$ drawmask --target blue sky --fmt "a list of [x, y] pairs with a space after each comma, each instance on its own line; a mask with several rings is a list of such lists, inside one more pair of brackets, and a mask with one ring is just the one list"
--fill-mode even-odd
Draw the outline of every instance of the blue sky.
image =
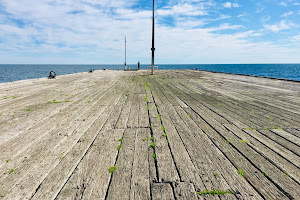
[[[128, 63], [151, 63], [151, 33], [152, 1], [147, 0], [0, 0], [0, 63], [7, 64], [124, 64], [124, 37], [127, 36], [128, 51], [127, 56]], [[156, 43], [155, 62], [163, 64], [254, 63], [300, 63], [300, 0], [200, 0], [156, 0]]]

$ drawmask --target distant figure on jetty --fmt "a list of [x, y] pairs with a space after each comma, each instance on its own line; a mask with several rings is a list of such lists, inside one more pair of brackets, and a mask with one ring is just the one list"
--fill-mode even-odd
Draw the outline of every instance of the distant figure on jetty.
[[140, 70], [140, 62], [138, 60], [138, 70]]
[[54, 79], [56, 76], [56, 72], [54, 71], [50, 71], [48, 78], [49, 79]]
[[89, 73], [93, 73], [94, 71], [94, 69], [90, 69], [89, 72]]

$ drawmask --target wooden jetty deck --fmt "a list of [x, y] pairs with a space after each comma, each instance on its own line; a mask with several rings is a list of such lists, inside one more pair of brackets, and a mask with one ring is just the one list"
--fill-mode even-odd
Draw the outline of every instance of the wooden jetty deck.
[[188, 70], [177, 70], [159, 71], [153, 76], [148, 76], [149, 72], [144, 71], [130, 72], [107, 70], [61, 76], [54, 80], [42, 79], [27, 80], [0, 84], [0, 199], [121, 199], [217, 199], [221, 200], [248, 199], [300, 199], [300, 83], [262, 78]]

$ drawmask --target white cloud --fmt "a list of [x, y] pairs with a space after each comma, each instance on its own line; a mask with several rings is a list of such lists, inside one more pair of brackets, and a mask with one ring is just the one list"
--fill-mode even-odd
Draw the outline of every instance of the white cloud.
[[280, 6], [281, 5], [286, 7], [287, 5], [288, 4], [284, 2], [280, 2]]
[[242, 18], [247, 16], [250, 15], [246, 12], [244, 12], [242, 13], [237, 16], [238, 18]]
[[292, 39], [293, 42], [300, 42], [300, 33], [299, 35], [293, 36]]
[[283, 20], [278, 24], [270, 25], [266, 25], [264, 26], [265, 28], [274, 32], [278, 32], [282, 30], [289, 29], [294, 26], [292, 23], [288, 23], [284, 20]]
[[257, 3], [256, 13], [260, 13], [266, 9], [266, 7], [259, 2], [260, 3]]
[[184, 4], [180, 4], [165, 8], [157, 10], [157, 13], [162, 16], [167, 15], [179, 15], [181, 14], [191, 16], [199, 16], [208, 15], [208, 14], [203, 4], [195, 5], [194, 5], [186, 3]]
[[[254, 43], [247, 40], [248, 37], [255, 36], [255, 32], [242, 32], [238, 34], [229, 35], [217, 34], [212, 34], [209, 30], [203, 29], [197, 29], [193, 31], [176, 28], [170, 29], [163, 28], [158, 30], [160, 34], [157, 38], [157, 53], [161, 59], [161, 62], [168, 62], [168, 60], [172, 59], [174, 63], [217, 63], [260, 63], [281, 62], [284, 60], [288, 60], [291, 62], [299, 61], [299, 57], [295, 54], [300, 53], [299, 49], [295, 52], [291, 49], [278, 46], [271, 43], [265, 42]], [[175, 42], [169, 43], [169, 41], [177, 41]]]
[[[0, 51], [0, 62], [11, 63], [104, 63], [110, 64], [124, 63], [124, 36], [127, 35], [128, 47], [128, 63], [136, 63], [137, 59], [144, 63], [150, 63], [151, 31], [151, 10], [131, 8], [138, 0], [82, 0], [78, 1], [72, 0], [57, 1], [49, 0], [0, 0], [6, 12], [11, 12], [11, 16], [0, 15], [0, 36], [1, 40]], [[299, 60], [300, 47], [293, 54], [294, 49], [284, 48], [280, 46], [265, 42], [252, 42], [250, 38], [261, 36], [256, 30], [246, 30], [245, 26], [226, 23], [213, 27], [209, 23], [219, 20], [229, 19], [230, 16], [218, 13], [211, 17], [209, 12], [215, 12], [215, 7], [213, 1], [193, 0], [180, 0], [179, 2], [157, 10], [156, 33], [156, 63], [209, 63], [276, 62], [275, 57], [280, 63], [284, 60]], [[170, 15], [175, 18], [175, 23], [171, 26], [159, 22], [160, 18]], [[266, 25], [277, 31], [284, 29], [291, 25], [283, 20], [282, 24], [272, 25]], [[224, 31], [233, 33], [224, 35]], [[231, 7], [238, 6], [231, 3]], [[206, 17], [195, 18], [200, 15]], [[19, 20], [21, 25], [17, 25]], [[201, 27], [206, 24], [206, 28]], [[8, 20], [12, 17], [13, 21]]]
[[295, 42], [300, 42], [300, 34], [298, 35], [293, 36], [292, 41]]
[[205, 29], [211, 31], [227, 30], [232, 30], [242, 28], [244, 27], [241, 25], [230, 25], [229, 23], [225, 23], [223, 24], [219, 25], [221, 26], [210, 28]]
[[265, 23], [271, 19], [271, 17], [269, 16], [265, 16], [261, 18], [261, 22], [264, 23]]
[[293, 11], [288, 11], [290, 12], [285, 12], [285, 13], [280, 16], [282, 17], [287, 17], [291, 15], [293, 15]]
[[295, 3], [292, 5], [296, 5], [299, 6], [300, 4], [300, 3]]
[[238, 3], [237, 3], [225, 2], [227, 3], [223, 3], [224, 8], [229, 8], [236, 7], [240, 7]]

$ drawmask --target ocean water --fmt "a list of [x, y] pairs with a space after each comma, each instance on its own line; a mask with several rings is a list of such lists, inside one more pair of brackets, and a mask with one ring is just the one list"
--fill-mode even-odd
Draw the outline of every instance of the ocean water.
[[[300, 81], [300, 64], [179, 64], [181, 65], [173, 64], [163, 65], [157, 64], [159, 67], [159, 69], [196, 69], [208, 71], [229, 73], [251, 75], [268, 77], [279, 78], [294, 80]], [[7, 82], [29, 79], [37, 78], [48, 77], [50, 71], [55, 71], [57, 75], [61, 75], [82, 72], [87, 72], [91, 69], [99, 70], [103, 68], [107, 69], [118, 70], [123, 70], [125, 65], [57, 65], [22, 65], [0, 64], [0, 83]], [[132, 69], [136, 69], [138, 65], [129, 65]], [[144, 69], [150, 65], [141, 65], [141, 68]]]

